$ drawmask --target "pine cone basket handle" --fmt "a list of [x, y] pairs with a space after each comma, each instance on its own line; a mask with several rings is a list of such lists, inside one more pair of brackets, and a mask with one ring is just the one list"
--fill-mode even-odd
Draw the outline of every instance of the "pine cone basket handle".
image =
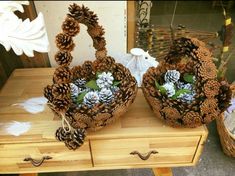
[[59, 33], [56, 37], [56, 45], [60, 51], [59, 50], [55, 56], [55, 59], [58, 64], [62, 66], [67, 66], [71, 63], [72, 59], [70, 52], [74, 49], [75, 45], [73, 39], [80, 31], [80, 24], [85, 24], [83, 25], [87, 26], [87, 31], [93, 42], [93, 46], [96, 50], [96, 57], [97, 59], [106, 57], [107, 55], [106, 45], [106, 41], [104, 37], [105, 32], [102, 26], [98, 24], [98, 18], [96, 14], [95, 15], [93, 11], [90, 11], [88, 7], [83, 6], [81, 7], [74, 3], [73, 5], [70, 5], [68, 14], [62, 25], [62, 31], [64, 32]]

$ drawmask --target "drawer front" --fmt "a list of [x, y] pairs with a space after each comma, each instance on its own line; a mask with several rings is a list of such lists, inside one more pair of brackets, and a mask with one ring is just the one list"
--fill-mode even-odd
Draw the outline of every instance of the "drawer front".
[[[93, 167], [92, 166], [89, 143], [85, 141], [84, 145], [77, 150], [73, 151], [68, 149], [62, 142], [52, 142], [50, 143], [35, 143], [13, 144], [6, 144], [0, 145], [0, 173], [18, 173], [39, 172], [43, 172], [64, 171], [82, 170]], [[24, 161], [24, 159], [30, 157], [35, 160], [35, 163], [39, 163], [40, 160], [47, 155], [52, 158], [44, 161], [40, 166], [36, 167], [32, 165], [31, 161]]]
[[[194, 136], [192, 137], [174, 137], [152, 138], [125, 139], [101, 140], [97, 140], [91, 141], [91, 148], [93, 157], [94, 167], [119, 166], [154, 165], [174, 164], [191, 163], [193, 162], [193, 159], [199, 142], [200, 136]], [[147, 158], [150, 151], [150, 154], [152, 150], [152, 153], [148, 159]], [[147, 160], [142, 160], [141, 157]], [[139, 151], [140, 156], [137, 155]], [[133, 154], [129, 153], [133, 152]]]

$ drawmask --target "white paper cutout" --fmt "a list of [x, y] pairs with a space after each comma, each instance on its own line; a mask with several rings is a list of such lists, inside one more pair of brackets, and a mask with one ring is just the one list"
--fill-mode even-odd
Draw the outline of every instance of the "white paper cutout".
[[33, 51], [44, 52], [49, 52], [49, 43], [45, 27], [44, 19], [42, 13], [38, 14], [37, 18], [30, 22], [29, 18], [23, 21], [16, 16], [13, 12], [18, 10], [22, 12], [24, 11], [22, 5], [23, 3], [28, 5], [27, 1], [18, 1], [20, 2], [14, 1], [15, 2], [9, 1], [0, 1], [0, 42], [5, 48], [8, 52], [12, 48], [14, 52], [18, 55], [22, 55], [24, 53], [31, 58], [35, 55]]
[[15, 136], [18, 136], [22, 134], [27, 132], [31, 127], [31, 123], [29, 122], [20, 122], [14, 121], [8, 125], [6, 129], [7, 133]]
[[117, 62], [118, 61], [129, 69], [131, 73], [135, 78], [137, 80], [138, 86], [139, 87], [141, 87], [142, 79], [144, 73], [151, 67], [157, 67], [159, 63], [156, 60], [156, 58], [151, 57], [148, 52], [148, 51], [146, 52], [142, 49], [138, 48], [134, 48], [130, 50], [131, 54], [120, 55], [119, 54]]
[[21, 103], [13, 104], [13, 106], [19, 106], [26, 110], [28, 112], [34, 114], [41, 112], [43, 112], [45, 108], [45, 104], [46, 104], [48, 100], [44, 97], [33, 97], [35, 98], [31, 98]]

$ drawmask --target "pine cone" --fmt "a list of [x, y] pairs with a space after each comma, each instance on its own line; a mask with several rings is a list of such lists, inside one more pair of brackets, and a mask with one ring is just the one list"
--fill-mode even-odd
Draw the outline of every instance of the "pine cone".
[[80, 23], [84, 18], [84, 13], [82, 9], [84, 9], [84, 6], [80, 7], [80, 6], [74, 3], [71, 5], [70, 4], [69, 10], [70, 14], [69, 12], [68, 16], [73, 18], [75, 19]]
[[69, 139], [65, 141], [65, 145], [71, 150], [75, 150], [81, 146], [84, 142], [85, 136], [85, 130], [83, 129], [78, 129], [74, 131], [72, 135], [71, 133], [70, 139]]
[[168, 70], [165, 74], [164, 78], [166, 82], [170, 82], [174, 83], [178, 81], [180, 77], [180, 72], [179, 72], [176, 70]]
[[77, 99], [79, 93], [79, 89], [74, 83], [70, 83], [71, 95], [71, 97], [74, 103], [75, 101], [76, 103]]
[[104, 50], [106, 45], [106, 41], [104, 37], [96, 36], [98, 37], [94, 37], [93, 40], [93, 47], [97, 50]]
[[97, 59], [101, 58], [105, 58], [107, 55], [107, 50], [105, 49], [101, 50], [97, 50], [95, 54], [95, 55]]
[[86, 84], [86, 80], [83, 78], [79, 79], [78, 79], [73, 82], [76, 86], [80, 88], [84, 88], [85, 84]]
[[94, 71], [92, 70], [94, 70], [93, 66], [93, 62], [91, 61], [85, 61], [82, 66], [80, 74], [81, 77], [87, 80], [89, 80], [95, 78], [95, 76], [96, 76]]
[[54, 82], [59, 84], [62, 83], [70, 83], [72, 78], [72, 74], [69, 68], [70, 67], [57, 67], [55, 71], [53, 77]]
[[114, 96], [111, 90], [107, 88], [102, 88], [100, 92], [98, 93], [100, 102], [108, 104], [113, 100]]
[[56, 44], [59, 49], [65, 51], [72, 51], [74, 49], [75, 45], [73, 42], [73, 41], [72, 37], [67, 34], [61, 33], [57, 35], [56, 38]]
[[201, 66], [198, 70], [199, 72], [198, 74], [202, 79], [204, 81], [207, 79], [215, 79], [217, 76], [216, 65], [215, 67], [214, 63], [210, 62], [203, 62]]
[[98, 93], [94, 91], [95, 92], [88, 92], [84, 97], [83, 102], [86, 106], [91, 107], [92, 107], [96, 104], [99, 103], [99, 98]]
[[221, 81], [221, 84], [218, 96], [218, 100], [219, 104], [218, 105], [221, 112], [223, 112], [230, 106], [230, 102], [232, 95], [232, 91], [231, 91], [229, 83], [225, 81]]
[[79, 33], [80, 32], [80, 28], [79, 23], [75, 20], [74, 19], [74, 18], [67, 17], [64, 22], [63, 21], [62, 28], [63, 32], [67, 34], [72, 37]]
[[47, 85], [44, 89], [44, 95], [48, 100], [49, 102], [53, 102], [54, 96], [53, 98], [52, 90], [52, 86], [51, 85]]
[[204, 100], [204, 101], [200, 106], [200, 111], [202, 115], [211, 113], [211, 112], [216, 110], [218, 106], [218, 104], [217, 99], [213, 98], [208, 98]]
[[103, 36], [105, 34], [104, 29], [102, 26], [98, 25], [95, 26], [93, 27], [94, 26], [88, 27], [87, 31], [88, 33], [92, 38], [99, 37]]
[[54, 99], [53, 102], [54, 107], [55, 105], [55, 110], [58, 112], [63, 112], [63, 113], [67, 111], [69, 108], [70, 103], [71, 103], [69, 98], [65, 97], [67, 98], [59, 99]]
[[181, 118], [181, 116], [177, 109], [170, 107], [165, 107], [161, 110], [161, 114], [164, 115], [162, 116], [168, 118], [174, 121]]
[[186, 125], [188, 127], [193, 128], [198, 126], [201, 125], [202, 121], [202, 120], [199, 113], [198, 112], [190, 111], [188, 113], [187, 112], [183, 118], [183, 122], [185, 126]]
[[215, 80], [210, 80], [206, 82], [203, 87], [204, 92], [206, 96], [206, 97], [211, 98], [212, 98], [217, 95], [218, 95], [220, 86], [219, 82]]
[[52, 93], [55, 98], [61, 98], [68, 97], [68, 94], [70, 94], [70, 85], [67, 83], [62, 83], [60, 84], [53, 84], [52, 89]]
[[71, 62], [73, 57], [72, 56], [70, 53], [71, 52], [65, 51], [58, 51], [55, 56], [55, 61], [56, 61], [58, 65], [63, 66], [68, 66]]
[[[64, 127], [59, 127], [56, 131], [55, 135], [56, 139], [60, 141], [64, 141], [68, 139], [69, 139], [69, 138], [71, 134], [70, 132], [66, 132], [63, 128]], [[67, 126], [66, 129], [68, 130]]]
[[104, 88], [111, 87], [113, 83], [114, 79], [111, 72], [105, 72], [101, 73], [99, 76], [98, 74], [98, 79], [96, 81], [98, 87], [100, 88]]

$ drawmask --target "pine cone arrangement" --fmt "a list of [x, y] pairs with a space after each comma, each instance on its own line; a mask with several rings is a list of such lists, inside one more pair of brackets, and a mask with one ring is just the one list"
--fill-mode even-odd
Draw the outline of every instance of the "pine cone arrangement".
[[[143, 77], [142, 87], [145, 97], [152, 108], [155, 114], [171, 126], [176, 127], [188, 127], [193, 128], [201, 125], [205, 123], [208, 124], [213, 120], [228, 107], [231, 97], [231, 91], [229, 85], [226, 81], [221, 81], [217, 79], [217, 70], [212, 60], [212, 56], [209, 50], [206, 48], [204, 43], [194, 38], [180, 38], [175, 40], [175, 44], [170, 50], [164, 61], [162, 61], [157, 68], [150, 68]], [[187, 90], [192, 91], [189, 93], [180, 93], [173, 90], [176, 89], [183, 91]], [[182, 80], [190, 81], [190, 84], [182, 82]], [[162, 91], [163, 87], [166, 92]]]
[[[48, 99], [51, 104], [50, 108], [55, 112], [55, 114], [68, 120], [67, 126], [71, 126], [69, 133], [67, 127], [58, 129], [55, 135], [59, 141], [64, 141], [67, 147], [74, 150], [82, 145], [85, 137], [85, 129], [97, 130], [102, 128], [116, 119], [123, 114], [133, 101], [137, 93], [137, 84], [135, 79], [131, 74], [129, 70], [119, 63], [115, 63], [115, 59], [107, 55], [106, 42], [104, 35], [105, 32], [102, 26], [98, 24], [98, 18], [96, 14], [88, 8], [84, 6], [80, 6], [76, 4], [72, 4], [69, 8], [69, 13], [61, 26], [62, 32], [57, 35], [55, 41], [59, 50], [55, 55], [55, 59], [59, 66], [55, 71], [53, 77], [53, 85], [45, 87], [44, 94]], [[72, 68], [69, 67], [73, 59], [71, 52], [75, 46], [73, 39], [80, 31], [79, 23], [81, 23], [87, 26], [87, 31], [93, 41], [93, 46], [96, 50], [96, 60], [92, 61], [86, 61], [81, 65], [76, 66]]]

